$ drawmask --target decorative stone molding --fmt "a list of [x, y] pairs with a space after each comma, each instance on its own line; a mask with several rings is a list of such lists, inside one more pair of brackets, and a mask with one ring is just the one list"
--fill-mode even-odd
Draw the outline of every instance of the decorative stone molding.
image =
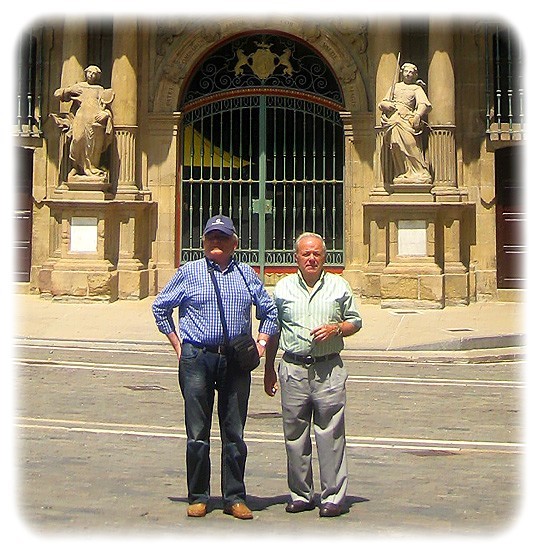
[[351, 42], [362, 41], [362, 47], [356, 54], [365, 55], [367, 40], [367, 28], [365, 23], [358, 23], [358, 32], [353, 33], [349, 24], [345, 33], [338, 29], [343, 24], [315, 24], [307, 25], [301, 21], [273, 18], [268, 21], [261, 20], [247, 21], [226, 20], [203, 25], [204, 33], [195, 25], [187, 27], [183, 26], [174, 32], [169, 27], [168, 32], [159, 37], [159, 55], [156, 59], [155, 80], [151, 83], [152, 95], [150, 110], [154, 112], [170, 112], [177, 110], [180, 99], [181, 90], [186, 78], [199, 60], [202, 52], [206, 52], [220, 40], [228, 39], [239, 33], [264, 28], [264, 33], [285, 32], [307, 42], [320, 53], [333, 68], [342, 86], [346, 108], [352, 111], [368, 111], [367, 89], [363, 75], [365, 67], [359, 67], [357, 60], [349, 53], [353, 50]]
[[429, 127], [428, 140], [428, 151], [427, 155], [433, 175], [433, 184], [435, 187], [456, 188], [457, 184], [456, 177], [456, 159], [455, 136], [455, 125], [442, 125], [432, 126]]
[[136, 174], [136, 144], [137, 126], [116, 126], [115, 131], [117, 157], [113, 161], [112, 169], [113, 181], [117, 181], [117, 191], [128, 189], [130, 190], [137, 189]]
[[393, 177], [393, 165], [391, 157], [391, 152], [388, 146], [384, 146], [384, 138], [385, 130], [380, 126], [375, 126], [376, 138], [375, 155], [373, 160], [374, 174], [374, 184], [370, 193], [372, 197], [376, 195], [385, 196], [389, 195], [389, 187]]
[[[120, 200], [101, 201], [72, 199], [44, 200], [50, 211], [52, 221], [49, 248], [49, 257], [37, 273], [37, 288], [40, 293], [50, 295], [55, 298], [83, 298], [93, 300], [140, 299], [155, 291], [149, 246], [154, 219], [155, 203], [146, 201]], [[76, 220], [94, 219], [89, 228], [94, 229], [92, 250], [74, 244]]]
[[[454, 203], [418, 202], [370, 202], [364, 204], [364, 226], [369, 252], [365, 273], [364, 297], [380, 301], [384, 307], [411, 305], [422, 307], [442, 307], [448, 304], [466, 304], [471, 300], [470, 274], [470, 247], [472, 243], [469, 228], [474, 212], [474, 204], [467, 202]], [[403, 241], [399, 232], [414, 223], [419, 226], [418, 234], [423, 239]], [[419, 242], [424, 252], [413, 251]], [[425, 227], [421, 234], [421, 223]]]

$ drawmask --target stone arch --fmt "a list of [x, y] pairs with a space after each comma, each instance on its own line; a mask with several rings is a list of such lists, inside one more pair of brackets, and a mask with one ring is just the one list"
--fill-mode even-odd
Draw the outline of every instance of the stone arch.
[[366, 84], [366, 65], [367, 31], [365, 23], [357, 23], [357, 28], [350, 23], [345, 25], [338, 22], [321, 24], [272, 19], [268, 21], [245, 22], [229, 21], [210, 23], [204, 22], [197, 26], [185, 27], [175, 34], [173, 29], [168, 28], [166, 32], [161, 33], [160, 41], [162, 45], [156, 64], [156, 70], [152, 96], [150, 102], [150, 110], [156, 113], [175, 112], [179, 103], [184, 83], [198, 61], [220, 42], [227, 40], [239, 33], [261, 29], [265, 32], [280, 31], [299, 38], [306, 42], [321, 55], [332, 68], [341, 85], [346, 110], [355, 113], [372, 111]]

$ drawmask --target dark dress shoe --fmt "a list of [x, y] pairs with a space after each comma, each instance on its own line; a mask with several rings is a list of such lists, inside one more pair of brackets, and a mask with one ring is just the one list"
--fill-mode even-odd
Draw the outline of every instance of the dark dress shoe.
[[341, 515], [343, 512], [342, 506], [330, 503], [325, 503], [321, 505], [319, 513], [320, 517], [335, 517]]
[[315, 508], [315, 504], [313, 501], [309, 502], [301, 501], [302, 500], [292, 501], [288, 502], [284, 510], [289, 513], [296, 513], [313, 510]]

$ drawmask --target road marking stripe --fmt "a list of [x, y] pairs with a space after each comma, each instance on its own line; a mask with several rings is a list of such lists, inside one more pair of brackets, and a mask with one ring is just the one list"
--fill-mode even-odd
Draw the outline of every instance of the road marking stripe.
[[[468, 450], [489, 452], [496, 451], [519, 452], [524, 448], [524, 444], [512, 442], [473, 441], [463, 440], [448, 440], [355, 436], [346, 435], [347, 447], [358, 447], [427, 450], [458, 451]], [[130, 424], [77, 421], [77, 420], [18, 417], [17, 420], [22, 422], [16, 425], [21, 428], [29, 428], [103, 434], [130, 435], [186, 439], [186, 435], [176, 427]], [[245, 441], [265, 443], [283, 442], [283, 436], [281, 432], [245, 431]], [[211, 436], [211, 440], [219, 440], [219, 433], [214, 431]]]
[[517, 381], [491, 380], [461, 379], [437, 379], [420, 377], [413, 379], [403, 379], [384, 377], [369, 377], [365, 378], [360, 376], [349, 376], [348, 381], [354, 383], [370, 384], [368, 383], [387, 384], [416, 385], [427, 386], [472, 386], [476, 388], [485, 387], [491, 387], [496, 386], [506, 388], [524, 388], [525, 384]]
[[124, 372], [129, 372], [134, 371], [139, 372], [177, 374], [178, 367], [152, 365], [101, 363], [72, 361], [48, 361], [25, 359], [17, 359], [16, 362], [25, 365], [35, 367], [45, 367], [61, 369], [85, 369], [111, 371]]
[[[174, 356], [174, 352], [171, 347], [168, 347], [168, 343], [163, 345], [167, 347], [162, 350], [162, 351], [154, 349], [150, 350], [140, 347], [131, 349], [125, 348], [114, 348], [110, 346], [101, 347], [81, 346], [76, 344], [72, 345], [66, 344], [41, 344], [17, 343], [13, 346], [16, 348], [37, 349], [45, 349], [50, 351], [59, 350], [72, 350], [88, 352], [113, 352], [137, 354], [152, 354], [169, 356]], [[147, 346], [152, 346], [154, 343], [148, 343]], [[97, 341], [96, 341], [96, 344], [103, 344]], [[125, 345], [127, 343], [121, 343]], [[155, 343], [157, 345], [161, 343]]]
[[[420, 443], [412, 445], [388, 444], [380, 443], [376, 444], [370, 443], [349, 443], [347, 440], [347, 448], [364, 448], [379, 449], [437, 451], [442, 451], [450, 453], [455, 452], [507, 453], [519, 453], [523, 451], [517, 446], [509, 446], [505, 448], [498, 446], [490, 448], [472, 447], [445, 446], [439, 445], [434, 446], [424, 445]], [[51, 426], [45, 425], [19, 425], [20, 428], [28, 428], [54, 430], [63, 430], [71, 432], [101, 434], [128, 435], [142, 437], [169, 438], [186, 439], [186, 435], [181, 433], [161, 432], [152, 432], [123, 430], [74, 427]], [[245, 441], [249, 443], [283, 443], [283, 440], [279, 440], [253, 437], [247, 433], [244, 437]], [[219, 436], [211, 435], [210, 439], [215, 442], [220, 440]]]
[[[348, 381], [354, 383], [406, 384], [428, 386], [460, 386], [491, 387], [496, 386], [508, 388], [524, 388], [526, 383], [518, 381], [496, 380], [459, 379], [424, 377], [369, 376], [365, 375], [349, 375]], [[45, 367], [61, 369], [87, 369], [120, 372], [141, 372], [167, 374], [177, 374], [177, 367], [152, 365], [101, 363], [73, 361], [47, 361], [24, 359], [17, 359], [16, 362], [22, 365], [34, 367]], [[262, 372], [256, 372], [252, 374], [256, 378], [263, 378]]]

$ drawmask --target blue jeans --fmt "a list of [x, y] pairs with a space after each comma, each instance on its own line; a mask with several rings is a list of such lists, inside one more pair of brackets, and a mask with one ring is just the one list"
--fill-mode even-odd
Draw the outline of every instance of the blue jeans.
[[186, 452], [187, 470], [188, 500], [190, 504], [200, 502], [207, 503], [210, 496], [210, 433], [215, 391], [218, 396], [217, 406], [222, 445], [221, 452], [221, 491], [225, 506], [245, 501], [246, 495], [244, 478], [247, 450], [243, 435], [247, 412], [251, 380], [251, 374], [236, 371], [231, 367], [227, 367], [227, 358], [222, 355], [211, 353], [185, 342], [182, 346], [182, 351], [179, 367], [179, 382], [185, 405], [185, 420], [187, 436], [187, 448]]

